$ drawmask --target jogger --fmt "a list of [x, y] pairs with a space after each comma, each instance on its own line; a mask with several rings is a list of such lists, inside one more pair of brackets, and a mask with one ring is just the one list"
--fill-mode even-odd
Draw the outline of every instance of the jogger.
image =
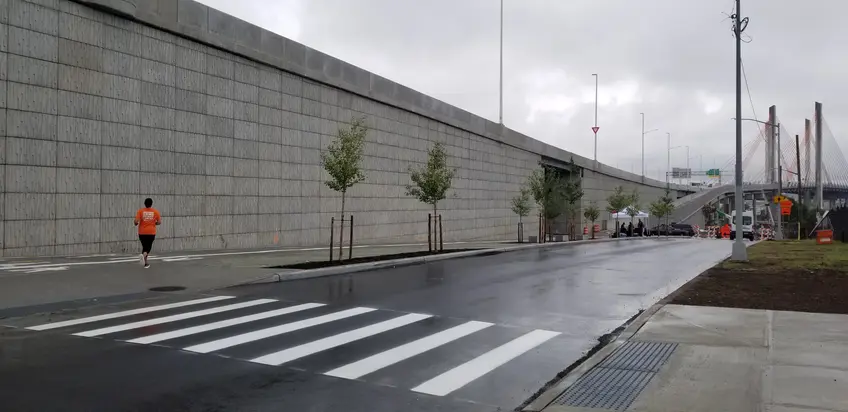
[[142, 246], [142, 253], [140, 259], [145, 268], [149, 268], [148, 257], [155, 239], [155, 235], [157, 230], [156, 226], [161, 225], [161, 216], [157, 209], [152, 208], [153, 202], [152, 198], [147, 198], [144, 202], [145, 207], [138, 210], [135, 218], [134, 223], [138, 228], [139, 239]]

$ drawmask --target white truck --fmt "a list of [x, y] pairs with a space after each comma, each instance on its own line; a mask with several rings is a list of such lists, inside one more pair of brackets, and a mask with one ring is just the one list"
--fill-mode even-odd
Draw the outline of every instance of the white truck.
[[[742, 227], [743, 238], [754, 241], [754, 237], [753, 224], [754, 218], [753, 211], [744, 211], [742, 214], [742, 218], [743, 222]], [[735, 211], [732, 211], [730, 217], [731, 215], [731, 229], [730, 238], [731, 240], [735, 239], [736, 233], [736, 222]]]

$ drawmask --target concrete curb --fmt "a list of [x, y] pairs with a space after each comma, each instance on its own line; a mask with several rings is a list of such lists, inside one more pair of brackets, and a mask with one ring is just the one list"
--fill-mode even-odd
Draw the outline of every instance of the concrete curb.
[[611, 342], [599, 350], [593, 355], [581, 363], [558, 382], [543, 393], [521, 411], [523, 412], [537, 412], [541, 411], [557, 398], [557, 397], [572, 385], [581, 377], [610, 355], [614, 351], [638, 332], [656, 312], [665, 305], [664, 301], [653, 305], [644, 311], [628, 324], [622, 332]]
[[372, 270], [417, 265], [446, 260], [489, 255], [533, 249], [544, 250], [593, 243], [600, 243], [620, 241], [632, 241], [656, 238], [654, 237], [635, 237], [633, 238], [612, 238], [563, 242], [556, 242], [513, 246], [497, 248], [490, 248], [428, 256], [397, 259], [382, 261], [314, 269], [301, 270], [289, 272], [280, 272], [223, 287], [220, 289], [253, 284], [272, 283], [355, 273]]

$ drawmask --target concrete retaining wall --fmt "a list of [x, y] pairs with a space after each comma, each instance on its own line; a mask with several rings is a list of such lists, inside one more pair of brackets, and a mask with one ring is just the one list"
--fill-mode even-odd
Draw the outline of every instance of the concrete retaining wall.
[[[366, 150], [366, 181], [350, 190], [346, 209], [355, 215], [357, 241], [365, 243], [425, 241], [428, 207], [404, 195], [408, 167], [422, 164], [433, 141], [445, 143], [458, 174], [453, 197], [442, 203], [446, 240], [514, 239], [517, 218], [510, 210], [510, 200], [542, 157], [574, 161], [585, 170], [586, 201], [602, 201], [616, 185], [639, 187], [646, 201], [661, 193], [664, 183], [641, 178], [552, 147], [292, 41], [190, 0], [0, 0], [0, 113], [2, 193], [0, 228], [4, 256], [135, 252], [138, 248], [132, 216], [145, 197], [152, 197], [164, 218], [155, 250], [242, 248], [273, 246], [310, 246], [327, 243], [330, 216], [339, 211], [340, 197], [321, 183], [327, 177], [320, 164], [320, 152], [350, 117], [364, 115], [371, 129]], [[537, 227], [530, 221], [524, 231], [534, 234]]]

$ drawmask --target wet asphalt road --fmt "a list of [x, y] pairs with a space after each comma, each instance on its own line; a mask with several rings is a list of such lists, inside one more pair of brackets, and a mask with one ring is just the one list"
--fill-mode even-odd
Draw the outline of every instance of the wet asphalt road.
[[[596, 343], [597, 339], [729, 254], [731, 244], [718, 240], [658, 240], [654, 239], [573, 246], [547, 251], [526, 251], [340, 276], [233, 288], [209, 293], [232, 298], [127, 315], [39, 331], [23, 328], [46, 323], [80, 319], [201, 298], [205, 296], [167, 295], [155, 299], [96, 306], [53, 315], [34, 315], [0, 320], [0, 351], [0, 398], [6, 411], [485, 411], [514, 409]], [[149, 337], [164, 333], [178, 334], [157, 341]], [[262, 318], [270, 311], [288, 312]], [[309, 302], [315, 307], [296, 309]], [[83, 332], [94, 337], [71, 336]]]

